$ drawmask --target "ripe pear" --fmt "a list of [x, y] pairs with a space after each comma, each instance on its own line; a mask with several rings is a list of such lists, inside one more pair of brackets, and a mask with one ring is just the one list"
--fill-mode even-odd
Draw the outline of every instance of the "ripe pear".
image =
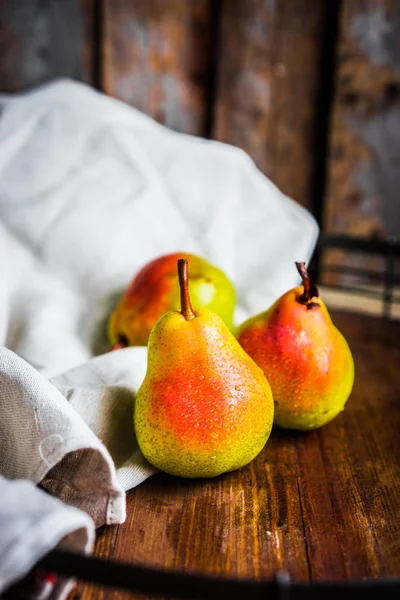
[[315, 284], [310, 280], [304, 263], [295, 263], [304, 283], [282, 295], [268, 310], [249, 319], [238, 328], [236, 335], [239, 342], [244, 349], [263, 370], [271, 386], [275, 402], [274, 423], [284, 428], [303, 430], [311, 430], [325, 425], [342, 411], [351, 393], [354, 380], [354, 364], [350, 349], [344, 337], [334, 325]]
[[229, 328], [233, 328], [233, 317], [236, 301], [235, 288], [224, 272], [201, 257], [186, 253], [178, 254], [174, 253], [162, 256], [146, 264], [135, 276], [110, 317], [108, 325], [108, 337], [115, 349], [126, 346], [141, 345], [146, 345], [151, 330], [156, 321], [169, 310], [179, 309], [179, 298], [180, 294], [178, 281], [176, 275], [176, 265], [179, 257], [189, 260], [191, 265], [190, 292], [194, 309], [205, 307], [211, 309], [221, 317]]
[[139, 446], [146, 459], [155, 467], [168, 473], [185, 478], [214, 477], [222, 473], [238, 469], [249, 463], [263, 448], [269, 437], [273, 421], [273, 400], [270, 387], [262, 371], [244, 351], [217, 313], [205, 308], [194, 310], [190, 302], [188, 290], [187, 259], [179, 259], [178, 270], [181, 293], [181, 310], [169, 311], [157, 321], [151, 332], [148, 344], [148, 363], [146, 376], [137, 394], [135, 405], [134, 426]]

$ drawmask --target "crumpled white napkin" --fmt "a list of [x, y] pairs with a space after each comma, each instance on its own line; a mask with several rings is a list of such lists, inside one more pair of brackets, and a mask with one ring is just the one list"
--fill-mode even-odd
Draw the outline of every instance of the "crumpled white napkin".
[[[125, 490], [132, 488], [155, 472], [139, 451], [133, 431], [133, 411], [134, 395], [131, 389], [137, 389], [144, 375], [146, 348], [136, 349], [130, 348], [92, 359], [82, 367], [75, 368], [50, 381], [16, 354], [2, 346], [0, 353], [0, 473], [11, 479], [28, 479], [42, 486], [65, 502], [86, 511], [98, 526], [123, 522], [125, 518]], [[109, 374], [105, 387], [101, 377], [104, 362]]]
[[141, 455], [134, 440], [131, 414], [134, 394], [144, 377], [147, 350], [138, 347], [109, 353], [104, 327], [113, 305], [138, 269], [158, 255], [179, 250], [199, 254], [225, 270], [236, 286], [238, 297], [236, 322], [267, 307], [273, 300], [299, 280], [293, 261], [310, 259], [319, 229], [310, 213], [282, 194], [258, 169], [245, 153], [231, 146], [172, 132], [136, 110], [74, 81], [60, 80], [23, 96], [0, 96], [0, 275], [0, 343], [14, 352], [3, 350], [0, 357], [0, 472], [11, 478], [23, 477], [42, 484], [65, 501], [85, 509], [98, 524], [124, 520], [124, 490], [134, 486], [154, 472]]
[[[73, 551], [89, 553], [93, 545], [95, 528], [93, 522], [86, 513], [66, 505], [37, 488], [30, 481], [10, 481], [0, 476], [0, 594], [28, 574], [38, 561], [56, 546]], [[70, 590], [72, 581], [59, 577], [48, 599], [65, 598]]]

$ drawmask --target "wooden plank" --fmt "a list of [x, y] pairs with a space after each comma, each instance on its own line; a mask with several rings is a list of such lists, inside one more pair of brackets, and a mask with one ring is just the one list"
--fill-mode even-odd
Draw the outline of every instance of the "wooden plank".
[[210, 62], [211, 0], [172, 0], [168, 2], [161, 0], [104, 0], [104, 53], [103, 76], [104, 88], [106, 92], [136, 107], [172, 129], [182, 132], [203, 135], [206, 128], [208, 83]]
[[91, 82], [92, 76], [93, 0], [50, 0], [46, 3], [39, 0], [31, 0], [27, 2], [15, 2], [15, 0], [3, 0], [0, 4], [0, 90], [4, 92], [18, 92], [58, 77], [68, 77]]
[[[397, 199], [400, 185], [400, 146], [398, 141], [400, 133], [400, 58], [397, 41], [400, 34], [400, 2], [395, 0], [349, 0], [342, 3], [342, 7], [337, 55], [337, 68], [330, 137], [327, 190], [325, 200], [324, 227], [327, 232], [369, 237], [400, 236], [400, 204]], [[336, 263], [356, 267], [383, 269], [383, 261], [378, 258], [333, 250], [326, 253], [326, 264]], [[323, 281], [332, 283], [338, 282], [350, 285], [358, 282], [358, 277], [342, 275], [338, 277], [326, 277]]]
[[[274, 428], [270, 439], [258, 457], [244, 469], [209, 480], [184, 480], [159, 473], [127, 494], [127, 522], [121, 526], [102, 529], [94, 551], [99, 556], [182, 571], [267, 579], [286, 569], [292, 581], [344, 580], [398, 576], [400, 571], [400, 407], [399, 343], [400, 324], [372, 317], [333, 312], [333, 319], [348, 341], [353, 353], [356, 367], [355, 387], [344, 412], [328, 425], [311, 433], [289, 432]], [[121, 592], [80, 585], [77, 590], [82, 600], [95, 600], [128, 597]]]
[[[288, 563], [296, 580], [308, 580], [308, 568], [303, 533], [301, 509], [297, 500], [297, 464], [295, 448], [289, 441], [273, 436], [265, 451], [245, 469], [214, 479], [192, 481], [175, 478], [160, 473], [128, 494], [128, 510], [127, 523], [120, 527], [112, 552], [114, 559], [137, 562], [182, 571], [224, 575], [260, 577], [269, 578]], [[103, 555], [104, 540], [109, 534], [105, 532], [97, 555]]]
[[400, 390], [400, 375], [397, 367], [400, 356], [399, 336], [400, 324], [379, 319], [343, 314], [335, 318], [335, 322], [348, 339], [355, 358], [356, 372], [355, 386], [347, 411], [335, 422], [318, 432], [325, 469], [327, 476], [331, 501], [337, 524], [336, 532], [340, 542], [347, 577], [351, 579], [398, 576], [400, 572], [400, 409], [398, 401]]
[[316, 106], [318, 93], [320, 52], [323, 42], [326, 4], [318, 0], [282, 0], [278, 2], [259, 0], [245, 0], [238, 2], [223, 0], [221, 34], [218, 56], [218, 78], [214, 134], [217, 139], [237, 145], [249, 153], [261, 170], [276, 183], [282, 191], [305, 206], [311, 207], [311, 191], [313, 172], [313, 148], [316, 131]]

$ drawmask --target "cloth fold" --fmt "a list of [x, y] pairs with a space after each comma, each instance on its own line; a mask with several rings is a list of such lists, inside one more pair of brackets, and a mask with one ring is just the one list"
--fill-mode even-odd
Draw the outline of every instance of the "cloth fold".
[[114, 463], [107, 449], [60, 392], [28, 363], [7, 348], [0, 348], [0, 473], [9, 479], [28, 479], [36, 484], [40, 483], [66, 502], [84, 509], [93, 519], [97, 526], [122, 522], [125, 517], [125, 496], [122, 488], [117, 481]]
[[[93, 546], [95, 529], [93, 522], [86, 513], [66, 505], [36, 487], [31, 481], [10, 481], [0, 476], [0, 594], [27, 575], [40, 559], [56, 546], [74, 551], [89, 553]], [[66, 597], [71, 588], [72, 581], [58, 577], [49, 597], [60, 600]]]

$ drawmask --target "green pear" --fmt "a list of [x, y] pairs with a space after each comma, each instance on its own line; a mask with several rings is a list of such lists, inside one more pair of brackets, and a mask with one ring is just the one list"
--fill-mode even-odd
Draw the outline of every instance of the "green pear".
[[178, 280], [176, 276], [176, 264], [179, 257], [189, 260], [191, 265], [191, 271], [190, 290], [192, 302], [195, 309], [204, 307], [214, 311], [221, 317], [230, 329], [233, 327], [233, 317], [236, 301], [236, 296], [234, 286], [223, 271], [201, 257], [190, 254], [178, 254], [174, 253], [162, 256], [146, 264], [136, 275], [133, 279], [110, 316], [108, 324], [108, 336], [111, 344], [117, 348], [136, 345], [146, 345], [151, 330], [156, 321], [164, 314], [170, 310], [179, 308], [179, 298], [180, 294]]

